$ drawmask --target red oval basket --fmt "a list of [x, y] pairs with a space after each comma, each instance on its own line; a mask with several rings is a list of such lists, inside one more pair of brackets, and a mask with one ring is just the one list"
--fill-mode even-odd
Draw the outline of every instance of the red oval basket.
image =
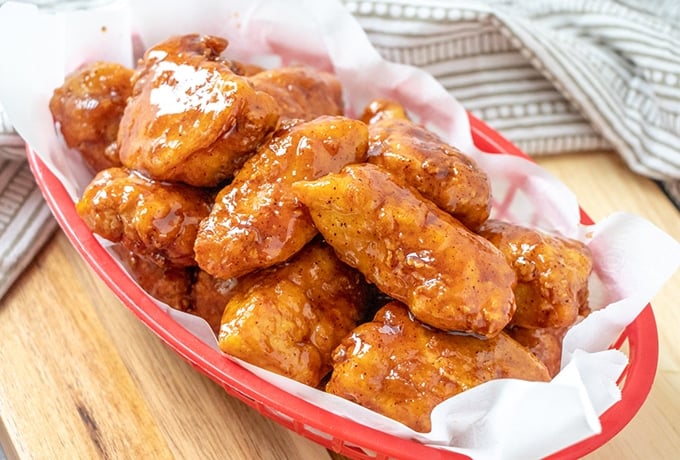
[[[28, 159], [35, 178], [48, 204], [64, 232], [78, 252], [121, 301], [171, 348], [198, 370], [217, 382], [231, 395], [236, 397], [278, 423], [340, 454], [356, 459], [389, 458], [416, 459], [462, 459], [467, 457], [390, 435], [329, 412], [288, 393], [263, 380], [224, 356], [195, 337], [160, 308], [133, 282], [95, 238], [77, 214], [73, 203], [63, 186], [32, 149], [27, 147]], [[629, 325], [612, 347], [621, 348], [627, 343], [629, 364], [619, 382], [623, 398], [601, 416], [602, 432], [552, 455], [549, 459], [570, 459], [580, 457], [594, 450], [615, 436], [636, 414], [650, 391], [656, 371], [658, 356], [658, 336], [651, 305], [647, 305], [634, 322]], [[525, 154], [481, 121], [470, 116], [472, 136], [476, 146], [481, 150], [495, 153], [502, 152], [526, 158]], [[584, 224], [592, 224], [590, 218], [581, 210], [581, 219]]]

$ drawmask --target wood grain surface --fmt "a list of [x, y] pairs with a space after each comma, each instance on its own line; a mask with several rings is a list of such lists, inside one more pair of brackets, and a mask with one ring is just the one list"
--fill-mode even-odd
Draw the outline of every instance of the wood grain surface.
[[[9, 459], [94, 459], [135, 458], [172, 459], [328, 459], [332, 457], [325, 449], [273, 423], [225, 392], [178, 357], [129, 312], [89, 270], [62, 233], [58, 231], [0, 304], [0, 441]], [[680, 273], [676, 273], [652, 301], [660, 333], [659, 371], [649, 398], [636, 418], [611, 442], [587, 457], [591, 459], [672, 459], [680, 452], [680, 346], [676, 338], [680, 325]], [[643, 216], [680, 241], [680, 215], [653, 182], [632, 174], [613, 153], [595, 153], [539, 158], [539, 162], [574, 190], [585, 210], [597, 221], [615, 211], [629, 211]]]
[[[659, 365], [654, 385], [646, 402], [636, 417], [607, 445], [586, 457], [591, 460], [626, 459], [677, 459], [680, 451], [680, 343], [677, 338], [680, 327], [680, 270], [676, 272], [651, 301], [657, 323], [659, 338]], [[676, 240], [680, 242], [680, 214], [655, 183], [632, 173], [615, 153], [601, 153], [594, 154], [586, 153], [539, 158], [537, 162], [550, 171], [575, 192], [581, 205], [596, 222], [616, 211], [632, 212], [645, 218], [662, 229]]]
[[124, 307], [93, 274], [71, 247], [65, 236], [59, 231], [0, 305], [0, 336], [3, 340], [0, 350], [0, 411], [5, 430], [3, 444], [9, 458], [61, 459], [128, 458], [147, 459], [196, 458], [254, 459], [329, 459], [326, 450], [273, 423], [236, 399], [230, 397], [217, 385], [197, 372], [169, 349]]

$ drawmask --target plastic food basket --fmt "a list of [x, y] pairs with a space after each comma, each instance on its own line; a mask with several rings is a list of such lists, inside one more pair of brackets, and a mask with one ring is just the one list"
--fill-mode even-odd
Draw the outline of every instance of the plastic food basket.
[[[200, 341], [155, 304], [122, 270], [110, 255], [99, 243], [77, 214], [73, 203], [62, 185], [30, 147], [27, 150], [30, 166], [46, 200], [61, 227], [77, 251], [122, 302], [169, 346], [195, 368], [221, 385], [226, 391], [280, 424], [334, 451], [351, 458], [372, 459], [402, 458], [407, 459], [462, 459], [467, 457], [390, 435], [329, 412], [290, 394], [258, 377]], [[602, 432], [552, 455], [550, 459], [569, 459], [581, 457], [603, 445], [620, 431], [636, 414], [650, 391], [656, 371], [658, 355], [658, 339], [656, 325], [651, 306], [647, 305], [634, 322], [630, 324], [612, 347], [621, 349], [629, 355], [629, 364], [619, 383], [622, 390], [622, 399], [601, 416]], [[471, 129], [474, 142], [482, 150], [493, 153], [502, 152], [527, 158], [525, 154], [481, 121], [470, 116]], [[584, 224], [592, 224], [590, 218], [581, 210], [581, 219]]]

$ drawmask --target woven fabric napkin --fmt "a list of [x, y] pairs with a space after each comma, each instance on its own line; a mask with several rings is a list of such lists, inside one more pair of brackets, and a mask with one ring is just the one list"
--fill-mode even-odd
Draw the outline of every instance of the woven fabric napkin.
[[432, 73], [463, 106], [503, 134], [527, 153], [532, 155], [614, 148], [634, 171], [662, 181], [680, 199], [680, 3], [676, 0], [555, 0], [531, 2], [515, 0], [455, 1], [342, 0], [367, 33], [373, 44], [386, 59], [421, 67]]
[[[680, 201], [680, 31], [680, 4], [674, 0], [639, 2], [632, 0], [560, 0], [525, 2], [509, 0], [465, 1], [422, 0], [341, 0], [357, 19], [378, 51], [389, 60], [419, 66], [434, 75], [450, 93], [475, 115], [484, 120], [528, 153], [534, 155], [613, 148], [635, 172], [661, 181], [669, 195]], [[23, 144], [0, 107], [0, 299], [56, 227], [33, 181], [23, 153]]]
[[0, 300], [16, 279], [30, 262], [55, 229], [56, 224], [34, 180], [25, 157], [23, 140], [13, 131], [0, 105]]

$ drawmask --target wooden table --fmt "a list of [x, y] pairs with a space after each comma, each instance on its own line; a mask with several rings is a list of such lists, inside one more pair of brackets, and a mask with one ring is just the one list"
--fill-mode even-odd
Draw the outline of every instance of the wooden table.
[[[239, 401], [226, 395], [218, 386], [194, 370], [170, 350], [130, 313], [88, 269], [62, 233], [58, 231], [0, 304], [0, 430], [0, 441], [9, 458], [68, 459], [116, 458], [329, 459], [328, 451], [269, 421]], [[587, 458], [592, 459], [671, 459], [680, 451], [680, 307], [680, 271], [669, 281], [653, 301], [660, 337], [659, 371], [651, 395], [637, 416], [614, 440]], [[680, 241], [680, 215], [654, 183], [630, 173], [616, 156], [608, 152], [543, 158], [538, 161], [568, 184], [576, 193], [583, 207], [596, 221], [619, 209], [640, 214]]]

